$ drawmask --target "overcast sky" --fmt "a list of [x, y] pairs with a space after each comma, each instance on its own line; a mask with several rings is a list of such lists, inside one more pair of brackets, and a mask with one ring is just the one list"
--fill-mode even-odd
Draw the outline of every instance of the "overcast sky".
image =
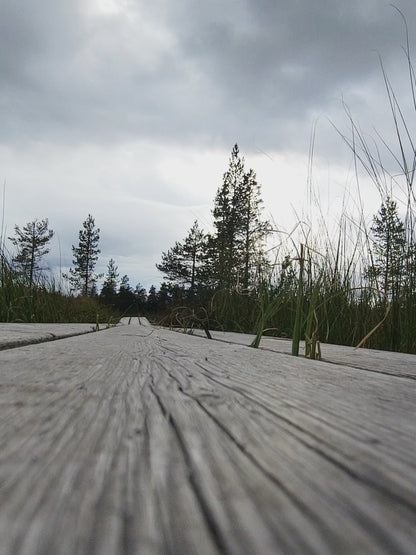
[[[104, 271], [110, 257], [114, 258], [121, 274], [128, 274], [133, 286], [139, 281], [147, 287], [162, 280], [155, 266], [162, 252], [184, 237], [195, 219], [208, 231], [213, 201], [234, 144], [238, 142], [247, 167], [255, 169], [262, 187], [266, 215], [288, 229], [306, 198], [310, 137], [313, 126], [317, 124], [313, 179], [330, 214], [351, 181], [351, 156], [328, 120], [342, 129], [349, 127], [342, 105], [343, 99], [364, 131], [371, 134], [376, 127], [390, 140], [388, 107], [378, 56], [382, 59], [396, 89], [410, 99], [404, 54], [405, 34], [402, 17], [384, 0], [173, 0], [2, 0], [0, 7], [0, 177], [5, 183], [5, 235], [12, 235], [15, 223], [21, 226], [34, 219], [48, 218], [55, 233], [49, 262], [54, 268], [71, 265], [71, 244], [77, 244], [80, 225], [91, 212], [101, 230], [100, 270]], [[416, 1], [397, 0], [396, 5], [407, 17], [411, 47], [415, 46]], [[370, 214], [377, 202], [377, 193], [362, 183]]]

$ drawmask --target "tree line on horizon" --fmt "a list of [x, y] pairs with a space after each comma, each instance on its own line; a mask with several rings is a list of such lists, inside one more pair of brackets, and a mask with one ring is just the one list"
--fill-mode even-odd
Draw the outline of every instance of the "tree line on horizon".
[[[324, 256], [317, 257], [311, 245], [305, 244], [296, 254], [287, 254], [280, 260], [271, 260], [266, 249], [266, 241], [273, 230], [270, 222], [263, 218], [263, 204], [260, 187], [253, 169], [247, 170], [237, 144], [232, 149], [228, 167], [214, 199], [212, 233], [206, 233], [195, 220], [186, 237], [161, 254], [161, 261], [155, 265], [165, 278], [158, 290], [154, 285], [147, 291], [139, 284], [133, 289], [126, 274], [120, 278], [115, 260], [110, 259], [105, 276], [94, 273], [99, 253], [100, 231], [90, 213], [82, 225], [77, 246], [72, 244], [73, 264], [65, 276], [72, 295], [92, 298], [122, 314], [146, 314], [162, 322], [190, 329], [198, 325], [221, 329], [251, 332], [264, 331], [282, 336], [292, 336], [298, 318], [302, 336], [336, 343], [355, 344], [371, 331], [367, 344], [393, 350], [416, 351], [416, 340], [410, 330], [416, 325], [416, 249], [408, 225], [400, 218], [396, 202], [388, 196], [384, 198], [370, 228], [366, 233], [368, 250], [365, 261], [354, 269], [348, 253], [341, 252], [339, 245], [346, 238], [338, 237], [338, 246], [329, 245]], [[23, 278], [29, 289], [34, 288], [43, 271], [42, 260], [49, 251], [48, 244], [54, 235], [46, 220], [29, 222], [23, 227], [15, 226], [15, 236], [9, 238], [17, 251], [12, 260], [14, 271]], [[97, 280], [104, 277], [100, 293], [97, 289]]]
[[[216, 234], [205, 234], [196, 220], [183, 244], [178, 242], [166, 253], [162, 253], [162, 262], [155, 266], [167, 277], [158, 290], [153, 284], [148, 292], [139, 284], [133, 289], [126, 274], [120, 279], [115, 260], [110, 259], [105, 276], [94, 273], [100, 251], [99, 247], [100, 229], [96, 227], [94, 219], [90, 213], [80, 229], [78, 246], [72, 245], [73, 265], [63, 277], [67, 280], [71, 293], [98, 298], [101, 302], [124, 312], [131, 307], [133, 311], [139, 309], [151, 312], [163, 312], [173, 305], [195, 299], [201, 294], [218, 289], [246, 289], [266, 271], [268, 263], [264, 250], [264, 241], [271, 224], [261, 219], [261, 205], [260, 190], [254, 170], [246, 171], [237, 143], [232, 150], [229, 167], [223, 178], [223, 184], [218, 190], [213, 211]], [[41, 261], [49, 251], [48, 244], [55, 233], [48, 227], [48, 219], [31, 221], [21, 228], [15, 225], [15, 237], [9, 237], [17, 252], [12, 258], [15, 269], [26, 281], [30, 289], [45, 271]], [[97, 289], [97, 280], [105, 277], [99, 293]]]
[[[95, 269], [100, 251], [99, 247], [100, 229], [96, 227], [94, 217], [89, 213], [79, 232], [79, 240], [78, 245], [72, 245], [73, 259], [73, 265], [66, 274], [62, 276], [67, 282], [70, 295], [78, 295], [95, 299], [123, 313], [131, 307], [142, 307], [147, 297], [145, 289], [138, 284], [134, 290], [130, 285], [128, 275], [123, 275], [120, 281], [117, 267], [114, 260], [110, 259], [100, 293], [98, 292], [97, 281], [104, 276], [96, 273]], [[43, 264], [43, 259], [49, 252], [48, 245], [54, 235], [54, 231], [49, 228], [48, 219], [44, 219], [39, 221], [35, 219], [22, 227], [15, 225], [15, 235], [9, 239], [16, 249], [16, 254], [11, 257], [10, 267], [30, 290], [43, 282], [44, 271], [48, 269]], [[2, 251], [2, 268], [6, 263], [6, 258]]]

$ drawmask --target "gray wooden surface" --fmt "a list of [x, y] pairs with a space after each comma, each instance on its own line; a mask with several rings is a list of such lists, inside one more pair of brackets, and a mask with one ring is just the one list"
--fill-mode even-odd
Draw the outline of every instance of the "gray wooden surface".
[[46, 324], [10, 323], [0, 323], [0, 350], [14, 348], [26, 345], [50, 341], [92, 332], [96, 329], [96, 324], [78, 324], [74, 323], [66, 324]]
[[214, 341], [134, 323], [102, 332], [0, 351], [0, 554], [177, 554], [374, 553], [416, 553], [416, 394], [414, 370], [416, 357], [394, 356], [387, 373], [383, 371], [383, 358], [371, 362], [369, 369], [349, 364], [310, 361], [268, 349], [256, 350], [232, 342]]
[[[321, 344], [322, 360], [336, 364], [340, 364], [363, 369], [375, 372], [391, 374], [404, 377], [411, 377], [416, 378], [416, 356], [414, 355], [362, 348], [357, 349], [353, 347], [327, 344]], [[292, 344], [289, 339], [285, 339], [263, 336], [259, 345], [261, 350], [270, 350], [277, 353], [291, 354]], [[213, 331], [211, 333], [213, 339], [225, 342], [249, 346], [256, 336], [248, 334]], [[191, 332], [198, 337], [206, 337], [205, 331], [196, 329]], [[304, 342], [301, 341], [299, 350], [300, 356], [304, 356], [305, 350]], [[181, 332], [178, 328], [176, 331]]]

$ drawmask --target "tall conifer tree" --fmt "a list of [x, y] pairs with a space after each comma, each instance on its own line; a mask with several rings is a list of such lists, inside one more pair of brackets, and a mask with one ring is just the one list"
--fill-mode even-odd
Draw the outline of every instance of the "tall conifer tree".
[[397, 203], [388, 197], [382, 204], [378, 214], [374, 217], [371, 229], [372, 243], [372, 264], [366, 268], [366, 276], [371, 280], [375, 280], [383, 292], [386, 300], [390, 304], [391, 312], [391, 348], [394, 352], [399, 348], [400, 338], [400, 304], [402, 289], [407, 279], [406, 270], [408, 266], [407, 259], [408, 252], [405, 226], [398, 214]]
[[123, 275], [121, 279], [119, 289], [117, 295], [117, 307], [123, 312], [133, 308], [136, 304], [136, 297], [134, 292], [129, 282], [129, 278], [127, 275]]
[[238, 285], [244, 288], [250, 287], [255, 271], [255, 266], [261, 261], [265, 262], [263, 243], [270, 227], [267, 221], [261, 219], [262, 203], [260, 195], [260, 186], [257, 182], [255, 172], [251, 169], [245, 173], [244, 158], [240, 156], [237, 143], [233, 148], [230, 159], [228, 170], [224, 173], [222, 186], [218, 190], [215, 200], [213, 212], [215, 232], [209, 242], [209, 254], [214, 275], [213, 280], [218, 288], [230, 289]]
[[29, 286], [32, 286], [39, 273], [42, 269], [40, 263], [42, 257], [49, 253], [49, 248], [45, 247], [50, 241], [54, 234], [53, 230], [48, 229], [48, 220], [46, 219], [39, 221], [35, 220], [26, 224], [22, 229], [16, 225], [15, 230], [16, 237], [8, 237], [16, 248], [17, 246], [18, 251], [13, 260], [21, 273], [27, 280]]
[[95, 289], [97, 280], [100, 276], [94, 273], [94, 271], [100, 251], [98, 247], [100, 233], [100, 229], [95, 227], [95, 219], [89, 214], [87, 218], [83, 223], [83, 227], [79, 232], [79, 242], [78, 247], [72, 246], [73, 254], [73, 260], [74, 268], [70, 268], [70, 272], [68, 278], [72, 288], [84, 295], [91, 295]]
[[388, 197], [382, 204], [378, 214], [374, 217], [371, 229], [371, 236], [373, 263], [366, 268], [366, 274], [368, 278], [377, 280], [383, 292], [389, 297], [396, 297], [405, 277], [406, 259], [406, 247], [407, 243], [405, 227], [403, 221], [399, 218], [396, 202]]
[[115, 263], [114, 259], [111, 258], [108, 264], [107, 271], [104, 280], [100, 295], [100, 299], [105, 303], [109, 304], [113, 304], [115, 302], [117, 294], [117, 288], [119, 275], [118, 268]]
[[156, 264], [156, 267], [166, 276], [170, 283], [182, 286], [187, 286], [191, 295], [193, 295], [197, 286], [203, 279], [203, 265], [205, 246], [206, 241], [204, 233], [196, 220], [185, 239], [181, 242], [176, 242], [174, 246], [166, 252], [162, 252], [162, 260], [160, 264]]

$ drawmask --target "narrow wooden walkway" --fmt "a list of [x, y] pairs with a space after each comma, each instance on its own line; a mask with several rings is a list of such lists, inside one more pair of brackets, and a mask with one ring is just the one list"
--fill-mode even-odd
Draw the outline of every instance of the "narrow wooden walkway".
[[92, 332], [96, 330], [96, 325], [92, 324], [46, 324], [8, 323], [0, 323], [0, 350], [14, 348], [37, 343], [41, 343]]
[[335, 363], [295, 358], [267, 346], [259, 351], [233, 342], [243, 337], [227, 336], [231, 343], [203, 338], [133, 323], [97, 333], [0, 351], [0, 555], [93, 554], [303, 554], [415, 554], [416, 546], [416, 356], [387, 355], [369, 363], [354, 364], [352, 350], [341, 349]]

